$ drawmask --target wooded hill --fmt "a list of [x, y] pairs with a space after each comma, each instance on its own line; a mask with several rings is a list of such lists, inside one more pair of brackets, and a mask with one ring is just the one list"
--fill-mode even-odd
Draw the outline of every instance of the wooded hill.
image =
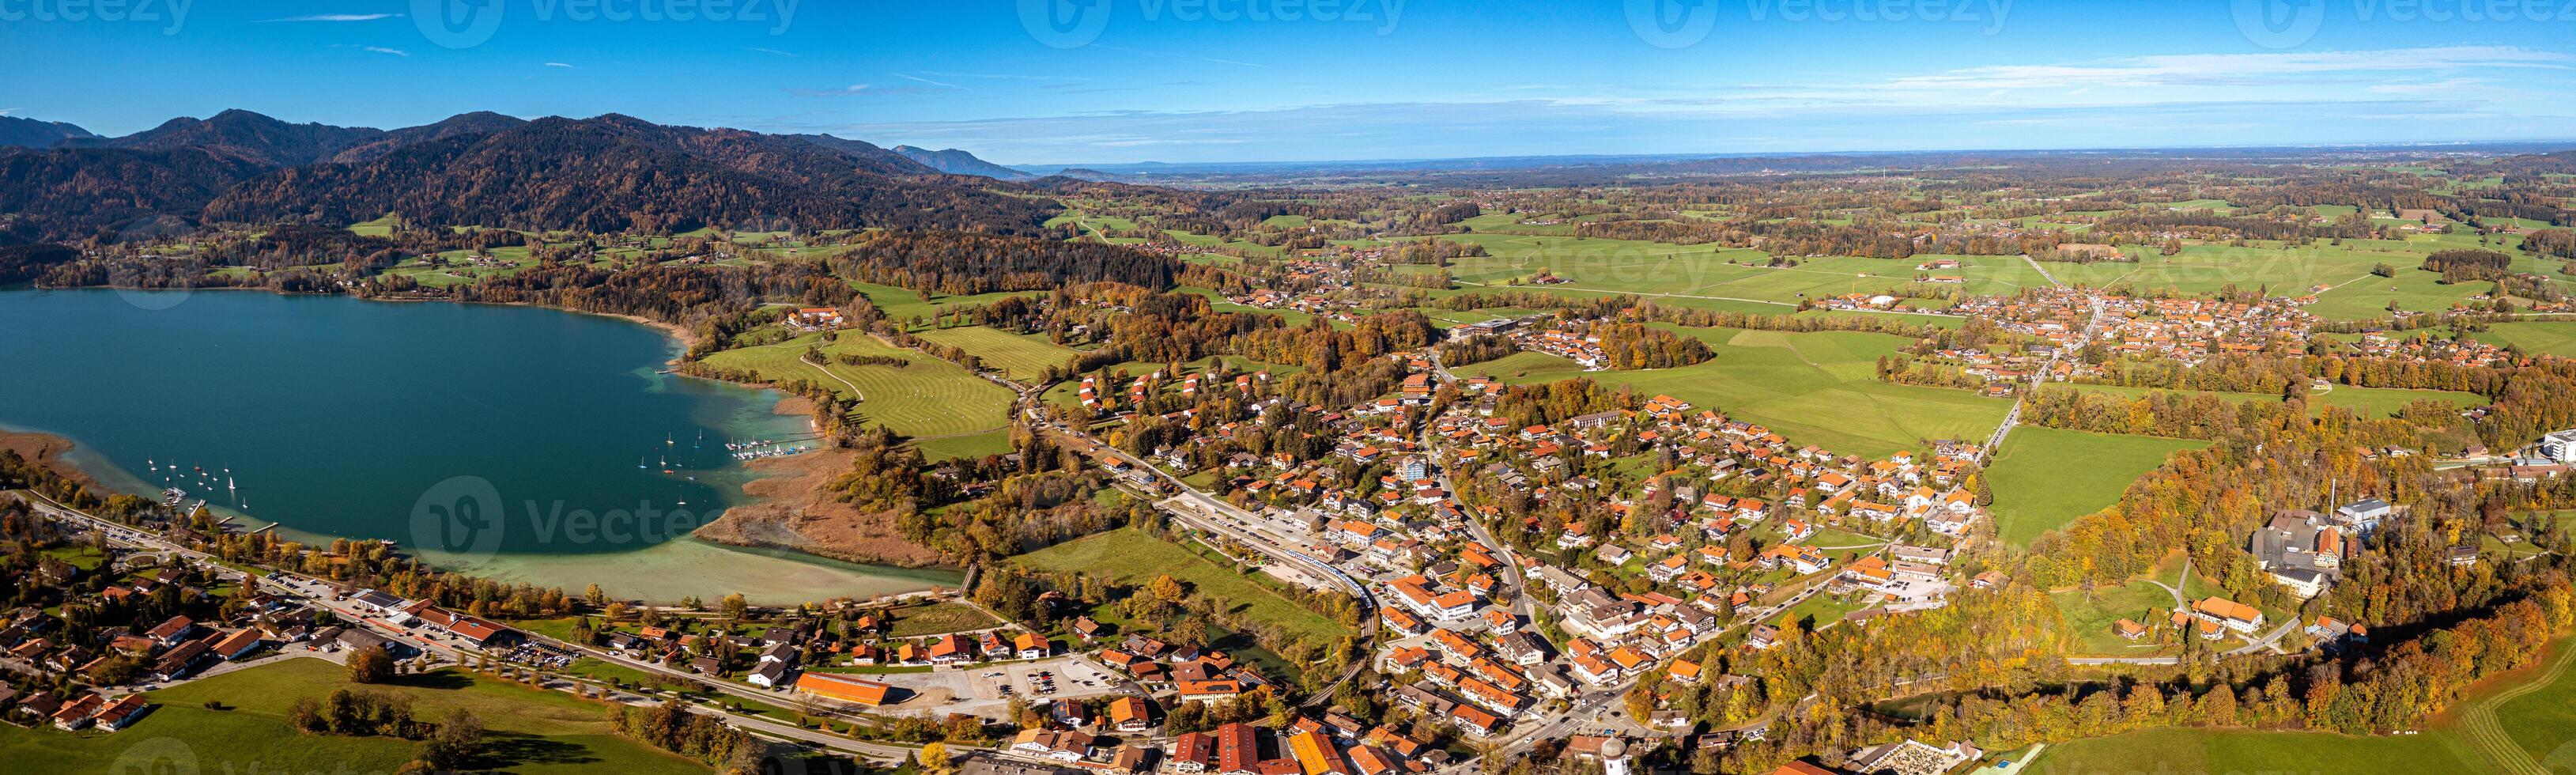
[[681, 232], [709, 226], [733, 229], [899, 229], [1035, 235], [1060, 207], [1048, 199], [988, 191], [994, 180], [949, 175], [869, 143], [826, 136], [771, 135], [737, 130], [663, 126], [616, 114], [587, 119], [545, 118], [530, 122], [490, 113], [464, 114], [439, 123], [391, 131], [288, 123], [245, 111], [228, 111], [211, 119], [178, 119], [146, 132], [119, 138], [68, 138], [46, 149], [0, 148], [0, 244], [164, 232], [210, 222], [257, 226], [297, 223], [336, 227], [398, 213], [414, 225], [610, 231]]

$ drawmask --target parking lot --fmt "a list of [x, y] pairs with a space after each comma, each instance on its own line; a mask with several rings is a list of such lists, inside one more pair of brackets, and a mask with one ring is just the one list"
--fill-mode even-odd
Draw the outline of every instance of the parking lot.
[[[1075, 657], [1060, 657], [1038, 662], [995, 665], [981, 664], [935, 670], [927, 673], [892, 673], [869, 677], [914, 691], [916, 695], [894, 707], [904, 712], [969, 713], [999, 719], [1007, 713], [1010, 698], [1016, 697], [1035, 703], [1056, 699], [1083, 698], [1126, 693], [1119, 678], [1089, 662]], [[1038, 674], [1051, 673], [1053, 692], [1043, 691], [1051, 684]]]

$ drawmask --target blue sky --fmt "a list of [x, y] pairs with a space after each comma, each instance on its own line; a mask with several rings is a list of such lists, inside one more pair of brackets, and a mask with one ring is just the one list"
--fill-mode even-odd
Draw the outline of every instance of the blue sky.
[[395, 128], [480, 109], [524, 116], [624, 113], [666, 123], [828, 133], [886, 144], [958, 147], [1005, 164], [1377, 159], [1523, 155], [2173, 146], [2576, 138], [2576, 4], [2488, 0], [2236, 0], [2112, 3], [2035, 0], [1607, 0], [1528, 3], [1445, 0], [964, 0], [915, 3], [813, 0], [349, 0], [298, 2], [126, 0], [122, 13], [93, 8], [93, 0], [0, 0], [0, 111], [118, 134], [237, 106], [290, 120]]

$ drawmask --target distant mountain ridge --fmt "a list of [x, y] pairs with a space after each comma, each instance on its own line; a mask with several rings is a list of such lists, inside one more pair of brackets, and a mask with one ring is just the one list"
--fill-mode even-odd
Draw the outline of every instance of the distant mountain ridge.
[[193, 148], [230, 156], [265, 166], [287, 166], [325, 161], [344, 150], [379, 139], [388, 134], [384, 130], [333, 126], [315, 123], [295, 124], [236, 108], [207, 119], [178, 117], [150, 130], [115, 138], [90, 137], [66, 140], [55, 148], [108, 148], [148, 151], [164, 151]]
[[[54, 128], [65, 136], [43, 149], [0, 148], [0, 244], [69, 239], [207, 221], [254, 224], [298, 222], [337, 226], [397, 213], [413, 224], [531, 229], [686, 230], [709, 225], [733, 228], [879, 228], [1035, 235], [1060, 204], [1006, 195], [873, 144], [822, 135], [775, 135], [739, 130], [665, 126], [615, 113], [582, 120], [552, 117], [530, 121], [488, 112], [462, 114], [433, 124], [394, 130], [289, 123], [248, 111], [229, 110], [208, 119], [180, 118], [132, 135], [112, 139]], [[23, 132], [37, 122], [21, 119], [7, 125]]]
[[914, 161], [946, 173], [974, 175], [1009, 181], [1031, 179], [1037, 176], [1025, 171], [985, 161], [966, 151], [953, 148], [935, 151], [907, 145], [898, 145], [891, 150]]
[[67, 122], [52, 122], [7, 116], [0, 116], [0, 147], [47, 148], [66, 140], [95, 138], [94, 134], [83, 128]]

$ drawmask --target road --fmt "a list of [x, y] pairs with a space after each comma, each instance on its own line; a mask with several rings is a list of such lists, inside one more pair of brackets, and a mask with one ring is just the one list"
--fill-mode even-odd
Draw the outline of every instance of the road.
[[[473, 656], [507, 661], [506, 654], [486, 653], [440, 637], [385, 625], [353, 601], [333, 600], [338, 586], [328, 582], [285, 572], [254, 575], [220, 563], [213, 556], [180, 545], [142, 529], [89, 515], [31, 491], [8, 491], [41, 515], [102, 533], [111, 544], [127, 548], [186, 557], [211, 570], [220, 579], [239, 580], [330, 612], [349, 626], [363, 629], [443, 662], [463, 665]], [[898, 762], [910, 759], [913, 750], [899, 746], [871, 743], [787, 724], [733, 714], [691, 702], [690, 711], [724, 718], [733, 726], [769, 738], [822, 747], [875, 761]], [[776, 705], [779, 697], [650, 664], [579, 648], [528, 632], [530, 640], [553, 645], [572, 653], [604, 657], [627, 666], [712, 685], [730, 695]], [[632, 706], [658, 704], [662, 699], [592, 687]], [[545, 687], [570, 692], [579, 682], [549, 674]], [[240, 669], [228, 663], [207, 669], [189, 681]], [[817, 714], [853, 721], [866, 721], [865, 717], [826, 710]]]
[[[1999, 452], [2000, 447], [2010, 432], [2019, 422], [2030, 395], [2038, 390], [2047, 380], [2054, 367], [2068, 351], [2082, 347], [2089, 342], [2105, 316], [2105, 303], [2097, 296], [2091, 299], [2091, 312], [2083, 330], [2070, 345], [2053, 349], [2050, 358], [2031, 376], [2028, 388], [2019, 396], [2003, 421], [1991, 435], [1983, 450], [1986, 461], [1991, 461]], [[2026, 254], [2024, 258], [2047, 280], [2055, 287], [2062, 288], [2067, 287], [2055, 278], [2042, 264]]]

